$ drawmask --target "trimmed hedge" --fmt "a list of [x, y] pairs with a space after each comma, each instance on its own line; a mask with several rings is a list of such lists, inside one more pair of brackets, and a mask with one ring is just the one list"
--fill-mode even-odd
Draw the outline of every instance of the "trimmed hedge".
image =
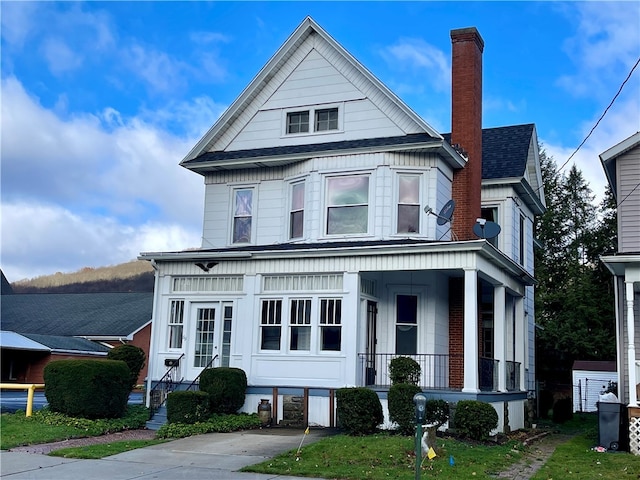
[[448, 421], [449, 417], [449, 403], [442, 399], [428, 399], [426, 404], [425, 413], [425, 423], [430, 424], [436, 423], [439, 427]]
[[167, 419], [168, 423], [176, 423], [191, 424], [206, 421], [210, 413], [210, 401], [209, 396], [206, 392], [200, 391], [176, 391], [169, 393], [167, 399]]
[[209, 394], [210, 400], [210, 410], [212, 413], [225, 414], [232, 414], [237, 412], [244, 404], [247, 385], [247, 380], [245, 372], [239, 368], [220, 367], [204, 369], [200, 377], [199, 386], [200, 390]]
[[498, 427], [498, 415], [496, 411], [490, 404], [475, 400], [462, 400], [457, 403], [454, 420], [456, 430], [461, 436], [470, 438], [476, 440], [483, 440], [488, 438], [492, 430]]
[[415, 360], [409, 357], [396, 357], [389, 362], [389, 375], [392, 385], [401, 383], [417, 385], [420, 381], [421, 367]]
[[130, 390], [130, 371], [125, 362], [117, 360], [59, 360], [48, 363], [44, 369], [45, 394], [51, 410], [73, 416], [91, 419], [106, 418], [120, 418], [125, 414]]
[[382, 406], [376, 392], [364, 387], [358, 387], [354, 388], [341, 388], [336, 391], [337, 410], [338, 424], [347, 434], [355, 436], [366, 435], [376, 432], [377, 428], [384, 420]]
[[131, 391], [135, 388], [137, 384], [139, 374], [145, 364], [146, 356], [143, 349], [134, 345], [124, 344], [113, 348], [107, 354], [107, 358], [111, 360], [120, 360], [126, 363], [130, 371], [130, 379]]
[[389, 418], [398, 425], [397, 431], [403, 435], [413, 435], [415, 431], [415, 406], [413, 400], [414, 395], [421, 392], [421, 388], [416, 385], [405, 383], [391, 385], [388, 394], [388, 400]]

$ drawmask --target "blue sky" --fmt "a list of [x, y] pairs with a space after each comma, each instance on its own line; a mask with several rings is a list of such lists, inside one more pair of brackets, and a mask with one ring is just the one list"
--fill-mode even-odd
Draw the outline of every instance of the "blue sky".
[[[535, 122], [541, 143], [561, 166], [588, 134], [640, 56], [640, 2], [448, 2], [7, 2], [1, 2], [1, 169], [2, 247], [0, 265], [10, 281], [93, 266], [110, 265], [132, 260], [142, 251], [176, 250], [200, 246], [204, 186], [201, 177], [178, 166], [179, 162], [239, 94], [307, 15], [312, 16], [325, 30], [439, 132], [450, 131], [450, 29], [476, 26], [484, 39], [484, 127]], [[601, 198], [606, 180], [597, 155], [640, 129], [640, 66], [590, 138], [573, 158], [597, 196]]]

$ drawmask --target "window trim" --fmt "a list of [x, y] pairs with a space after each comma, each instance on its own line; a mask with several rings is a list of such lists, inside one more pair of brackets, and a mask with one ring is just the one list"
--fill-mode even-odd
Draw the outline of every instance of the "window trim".
[[[305, 238], [305, 213], [306, 207], [307, 183], [305, 179], [300, 180], [289, 182], [289, 200], [288, 219], [287, 238], [290, 240], [297, 240]], [[293, 215], [297, 213], [302, 213], [302, 230], [300, 236], [293, 236]], [[294, 189], [301, 185], [303, 190], [302, 195], [302, 208], [298, 209], [294, 209]]]
[[[170, 298], [168, 303], [167, 336], [167, 349], [171, 351], [179, 351], [184, 348], [185, 338], [185, 326], [187, 325], [185, 321], [186, 308], [187, 304], [186, 299], [182, 298]], [[173, 311], [173, 305], [180, 303], [181, 305], [181, 309], [180, 322], [172, 322], [174, 316]], [[175, 330], [179, 330], [181, 334], [179, 340], [179, 346], [170, 346], [172, 345], [171, 341], [173, 336], [174, 326]]]
[[[395, 187], [394, 210], [394, 224], [395, 228], [394, 235], [407, 236], [417, 236], [421, 235], [424, 228], [424, 223], [421, 214], [425, 188], [424, 187], [424, 173], [421, 171], [395, 171]], [[399, 232], [398, 225], [400, 219], [399, 210], [401, 205], [416, 206], [418, 211], [418, 222], [417, 231], [413, 232]], [[418, 198], [417, 203], [400, 203], [400, 183], [401, 177], [417, 177], [418, 185]]]
[[[372, 194], [371, 190], [374, 177], [370, 171], [353, 171], [339, 174], [335, 173], [324, 175], [323, 181], [324, 187], [323, 192], [323, 218], [322, 235], [327, 238], [367, 236], [371, 235], [372, 219], [372, 212], [374, 209]], [[340, 178], [346, 178], [349, 177], [367, 177], [368, 184], [367, 195], [367, 204], [338, 205], [334, 206], [329, 205], [329, 184], [331, 179]], [[347, 208], [355, 206], [366, 206], [367, 208], [367, 226], [366, 231], [362, 232], [338, 233], [329, 233], [329, 208]]]
[[[255, 243], [256, 227], [256, 218], [257, 192], [258, 190], [254, 184], [248, 185], [230, 185], [230, 195], [231, 199], [230, 204], [230, 221], [229, 244], [232, 245], [250, 245]], [[244, 216], [236, 216], [236, 194], [240, 191], [251, 191], [251, 214]], [[249, 241], [245, 242], [235, 241], [235, 234], [236, 218], [246, 218], [250, 218]]]
[[[314, 135], [324, 135], [344, 132], [344, 102], [334, 103], [292, 107], [282, 109], [281, 126], [281, 138], [287, 138]], [[324, 110], [337, 109], [337, 129], [317, 130], [316, 125], [316, 112]], [[289, 133], [289, 114], [309, 112], [309, 131], [303, 132]]]
[[[264, 353], [282, 353], [283, 349], [282, 341], [283, 325], [283, 317], [287, 314], [282, 310], [286, 305], [283, 297], [277, 298], [260, 298], [259, 320], [258, 351]], [[265, 328], [274, 327], [280, 328], [279, 329], [278, 349], [268, 349], [263, 347], [263, 329]], [[263, 317], [264, 313], [264, 305], [269, 302], [274, 302], [274, 319], [275, 323], [264, 323]], [[279, 318], [276, 318], [278, 313], [278, 309], [277, 305], [279, 302]]]

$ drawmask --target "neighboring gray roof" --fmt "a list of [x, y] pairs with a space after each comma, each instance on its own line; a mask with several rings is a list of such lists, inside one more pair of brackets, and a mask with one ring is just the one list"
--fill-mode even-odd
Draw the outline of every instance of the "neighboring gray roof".
[[[512, 126], [488, 128], [482, 130], [482, 180], [508, 178], [516, 178], [523, 177], [526, 171], [529, 149], [534, 130], [534, 124], [526, 124]], [[447, 142], [451, 143], [451, 134], [446, 132], [443, 136]]]
[[106, 353], [111, 349], [104, 345], [82, 338], [68, 337], [64, 336], [52, 335], [24, 334], [25, 337], [45, 346], [54, 351], [66, 351], [96, 353]]
[[0, 347], [4, 349], [39, 351], [49, 352], [50, 348], [27, 337], [11, 331], [0, 331]]
[[0, 305], [2, 330], [12, 331], [23, 334], [57, 335], [63, 336], [114, 337], [125, 337], [135, 332], [151, 321], [152, 313], [153, 293], [92, 293], [90, 294], [16, 294], [4, 296]]

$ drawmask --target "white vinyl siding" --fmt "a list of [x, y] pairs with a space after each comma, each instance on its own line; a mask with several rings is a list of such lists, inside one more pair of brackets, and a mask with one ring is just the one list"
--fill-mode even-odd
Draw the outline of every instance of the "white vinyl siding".
[[618, 244], [620, 253], [633, 253], [640, 252], [640, 211], [640, 187], [637, 186], [640, 182], [640, 146], [620, 156], [617, 160], [617, 200], [620, 204], [618, 208], [618, 229], [619, 235]]

